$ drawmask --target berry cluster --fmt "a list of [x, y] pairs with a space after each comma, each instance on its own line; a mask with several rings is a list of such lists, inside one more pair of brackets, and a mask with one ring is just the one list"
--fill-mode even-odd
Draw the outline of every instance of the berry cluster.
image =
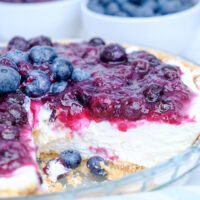
[[88, 4], [88, 6], [91, 10], [96, 12], [99, 13], [109, 15], [123, 17], [149, 17], [163, 15], [170, 14], [188, 9], [196, 4], [196, 0], [90, 0]]

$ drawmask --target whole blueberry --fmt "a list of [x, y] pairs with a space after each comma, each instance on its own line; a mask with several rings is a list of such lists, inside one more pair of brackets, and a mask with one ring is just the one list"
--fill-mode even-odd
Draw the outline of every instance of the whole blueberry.
[[53, 61], [57, 56], [57, 55], [55, 51], [52, 47], [48, 46], [35, 46], [33, 47], [32, 47], [30, 51], [29, 56], [30, 61], [34, 62], [32, 63], [40, 64], [42, 63], [49, 62], [49, 63]]
[[99, 0], [90, 0], [88, 4], [88, 8], [93, 11], [99, 13], [103, 14], [104, 12], [104, 5], [102, 4], [100, 4]]
[[75, 81], [76, 82], [87, 80], [90, 78], [90, 74], [82, 69], [78, 68], [77, 68], [72, 72], [72, 76], [71, 79]]
[[0, 66], [0, 94], [16, 91], [18, 88], [20, 84], [20, 81], [21, 77], [19, 73], [14, 69], [10, 67], [6, 66]]
[[53, 73], [55, 78], [60, 81], [61, 80], [66, 80], [70, 78], [72, 74], [73, 70], [73, 66], [72, 63], [65, 59], [61, 58], [56, 58], [53, 62], [51, 68], [52, 73]]
[[0, 57], [0, 66], [7, 66], [12, 68], [18, 71], [18, 68], [14, 61], [5, 56], [1, 56], [3, 57]]
[[115, 2], [111, 2], [107, 5], [105, 13], [109, 15], [116, 15], [116, 12], [117, 14], [120, 10], [119, 5]]
[[19, 50], [14, 49], [16, 50], [11, 50], [7, 52], [6, 57], [7, 57], [17, 64], [21, 61], [28, 61], [28, 55], [27, 57], [26, 53], [23, 52]]
[[121, 7], [123, 11], [127, 13], [127, 15], [131, 16], [131, 17], [135, 16], [136, 10], [137, 12], [138, 7], [130, 2], [126, 2], [122, 4]]
[[162, 86], [158, 84], [154, 84], [154, 83], [150, 85], [144, 90], [144, 92], [143, 93], [147, 102], [149, 103], [153, 103], [157, 102], [159, 98], [162, 93]]
[[82, 160], [80, 153], [76, 150], [70, 149], [71, 150], [67, 150], [61, 153], [60, 155], [60, 159], [63, 160], [67, 167], [71, 168], [74, 169], [72, 168], [77, 168], [80, 164]]
[[26, 40], [22, 37], [17, 37], [19, 36], [12, 38], [9, 43], [8, 45], [8, 49], [17, 49], [23, 51], [27, 51], [29, 49], [29, 45], [27, 40]]
[[43, 72], [44, 71], [37, 70], [33, 70], [26, 76], [24, 84], [25, 88], [25, 91], [28, 96], [33, 97], [38, 97], [42, 96], [48, 92], [50, 88], [50, 81], [48, 75]]
[[100, 60], [107, 63], [113, 64], [117, 63], [115, 64], [123, 63], [127, 61], [127, 55], [124, 48], [121, 45], [117, 44], [110, 44], [105, 46], [100, 54]]
[[105, 169], [103, 169], [101, 163], [104, 165], [108, 165], [107, 163], [102, 157], [98, 156], [94, 156], [90, 158], [87, 162], [87, 167], [93, 175], [99, 176], [103, 176], [107, 175], [107, 171], [106, 173]]
[[164, 0], [159, 0], [158, 3], [159, 10], [161, 13], [163, 15], [178, 12], [176, 11], [181, 11], [183, 9], [183, 5], [182, 5], [181, 1], [173, 0], [168, 1]]
[[63, 91], [64, 91], [68, 84], [67, 82], [63, 81], [59, 82], [55, 82], [54, 84], [52, 84], [51, 88], [51, 92], [55, 94], [55, 93], [59, 93]]
[[34, 47], [35, 46], [45, 46], [43, 45], [49, 46], [53, 46], [52, 42], [50, 38], [45, 36], [40, 36], [33, 38], [28, 41], [29, 43], [30, 48]]
[[105, 45], [105, 42], [103, 41], [104, 40], [98, 37], [94, 37], [96, 38], [92, 38], [89, 42], [90, 45], [92, 46], [96, 46]]

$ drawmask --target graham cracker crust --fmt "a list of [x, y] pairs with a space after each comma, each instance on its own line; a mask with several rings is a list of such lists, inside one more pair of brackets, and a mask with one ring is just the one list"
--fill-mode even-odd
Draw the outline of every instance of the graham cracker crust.
[[38, 186], [34, 184], [31, 184], [27, 186], [26, 189], [20, 190], [16, 190], [12, 188], [8, 188], [4, 190], [0, 190], [0, 200], [3, 197], [9, 197], [24, 196], [34, 194], [36, 194], [38, 191]]
[[[105, 181], [117, 179], [139, 171], [145, 169], [145, 167], [135, 164], [127, 162], [117, 161], [118, 160], [112, 161], [114, 162], [108, 160], [108, 166], [107, 166], [102, 163], [100, 163], [102, 168], [107, 172], [107, 175]], [[76, 187], [82, 183], [82, 177], [79, 175], [77, 175], [77, 172], [86, 176], [87, 176], [91, 175], [86, 165], [88, 158], [83, 158], [81, 164], [78, 168], [74, 169], [70, 172], [70, 174], [65, 177], [68, 184], [74, 187]], [[48, 186], [49, 191], [52, 192], [57, 192], [62, 191], [68, 186], [66, 185], [62, 185], [58, 182], [54, 183], [45, 175], [45, 180]], [[45, 167], [46, 163], [50, 160], [59, 157], [59, 154], [58, 154], [54, 152], [49, 152], [51, 153], [41, 153], [39, 156], [39, 160], [43, 160], [42, 161], [41, 167]]]

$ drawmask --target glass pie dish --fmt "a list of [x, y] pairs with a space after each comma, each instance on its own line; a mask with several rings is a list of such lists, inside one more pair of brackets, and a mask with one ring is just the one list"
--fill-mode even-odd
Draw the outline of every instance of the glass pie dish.
[[[74, 199], [78, 199], [96, 197], [100, 197], [108, 195], [113, 195], [133, 193], [155, 190], [170, 186], [174, 184], [178, 184], [182, 185], [187, 179], [195, 169], [197, 169], [200, 164], [200, 141], [199, 141], [191, 147], [173, 158], [158, 165], [154, 167], [147, 169], [141, 171], [127, 176], [122, 178], [104, 183], [97, 183], [94, 185], [87, 183], [88, 186], [80, 187], [73, 189], [71, 188], [66, 191], [57, 193], [44, 194], [40, 195], [31, 195], [27, 198], [30, 200], [51, 200], [58, 199], [56, 200]], [[19, 197], [17, 198], [8, 198], [11, 200], [24, 200], [28, 197]]]
[[[31, 195], [28, 196], [28, 199], [33, 200], [51, 200], [58, 199], [56, 200], [73, 199], [79, 199], [91, 197], [100, 197], [108, 195], [113, 195], [133, 193], [149, 191], [156, 190], [176, 184], [184, 184], [195, 169], [197, 169], [200, 164], [200, 141], [198, 141], [185, 151], [170, 159], [151, 168], [145, 169], [141, 171], [135, 173], [115, 180], [104, 182], [104, 180], [95, 180], [95, 185], [94, 182], [88, 181], [88, 177], [83, 177], [83, 184], [75, 188], [74, 189], [71, 185], [67, 186], [66, 190], [62, 192], [45, 194]], [[27, 199], [27, 195], [26, 197], [8, 198], [15, 200], [23, 200]]]

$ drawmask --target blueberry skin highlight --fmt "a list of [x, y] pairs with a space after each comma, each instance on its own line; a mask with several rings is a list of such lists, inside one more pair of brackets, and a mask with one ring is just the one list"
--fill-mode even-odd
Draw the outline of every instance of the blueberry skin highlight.
[[50, 81], [48, 75], [43, 72], [39, 70], [33, 70], [26, 76], [24, 84], [25, 86], [25, 91], [28, 96], [33, 97], [39, 97], [44, 95], [49, 91], [50, 87]]
[[10, 67], [6, 66], [0, 66], [0, 94], [3, 94], [16, 91], [18, 88], [20, 84], [21, 77], [19, 73], [14, 69]]
[[29, 60], [33, 63], [37, 64], [41, 64], [46, 62], [51, 63], [57, 56], [57, 54], [53, 48], [49, 46], [35, 46], [31, 48], [29, 55]]
[[70, 149], [71, 150], [67, 150], [61, 153], [60, 155], [60, 159], [63, 160], [67, 167], [71, 168], [74, 169], [72, 168], [77, 168], [80, 164], [82, 160], [80, 153], [76, 150]]
[[52, 74], [53, 72], [55, 79], [56, 77], [56, 80], [60, 81], [69, 79], [71, 77], [73, 70], [74, 67], [73, 67], [72, 63], [65, 59], [61, 58], [56, 58], [53, 62], [51, 68]]

